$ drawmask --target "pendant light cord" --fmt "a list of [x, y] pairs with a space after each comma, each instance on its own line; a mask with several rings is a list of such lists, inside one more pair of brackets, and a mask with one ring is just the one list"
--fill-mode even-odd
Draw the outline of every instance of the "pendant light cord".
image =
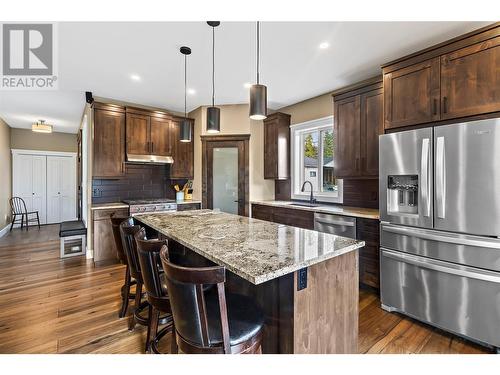
[[184, 98], [185, 100], [185, 119], [187, 119], [187, 55], [183, 55], [185, 56], [185, 72], [184, 76], [185, 92]]
[[260, 32], [259, 34], [260, 27], [260, 23], [261, 22], [257, 21], [257, 84], [259, 84], [259, 73], [260, 49]]
[[215, 95], [215, 27], [212, 27], [213, 31], [212, 46], [213, 44], [212, 59], [213, 63], [212, 76], [212, 106], [214, 106], [215, 99], [214, 101]]

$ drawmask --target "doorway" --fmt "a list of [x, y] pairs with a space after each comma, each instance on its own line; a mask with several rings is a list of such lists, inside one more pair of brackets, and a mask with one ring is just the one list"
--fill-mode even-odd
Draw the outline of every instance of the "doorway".
[[249, 212], [249, 134], [231, 135], [202, 136], [202, 173], [203, 207], [211, 209], [219, 209], [224, 212], [241, 215], [242, 216], [248, 216]]

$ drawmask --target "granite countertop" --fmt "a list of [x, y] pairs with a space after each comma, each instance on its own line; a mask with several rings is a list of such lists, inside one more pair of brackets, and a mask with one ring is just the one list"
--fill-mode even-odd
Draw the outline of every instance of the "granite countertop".
[[256, 219], [209, 210], [202, 210], [138, 215], [134, 218], [176, 241], [217, 264], [225, 266], [227, 269], [254, 284], [260, 284], [300, 269], [355, 250], [364, 246], [364, 242], [335, 235], [273, 223]]
[[91, 210], [110, 209], [129, 208], [129, 205], [121, 202], [111, 202], [113, 203], [108, 203], [92, 204], [91, 206]]
[[250, 203], [255, 204], [283, 207], [287, 207], [300, 210], [312, 211], [316, 212], [336, 214], [340, 215], [378, 220], [380, 216], [379, 215], [379, 210], [375, 209], [356, 207], [343, 206], [339, 205], [330, 205], [318, 203], [318, 207], [308, 207], [293, 205], [294, 201], [263, 200], [264, 201], [253, 201]]

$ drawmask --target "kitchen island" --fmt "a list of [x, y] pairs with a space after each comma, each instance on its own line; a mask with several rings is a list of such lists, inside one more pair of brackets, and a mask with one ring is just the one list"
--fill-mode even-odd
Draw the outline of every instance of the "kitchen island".
[[226, 266], [227, 272], [226, 289], [251, 296], [261, 305], [266, 317], [263, 340], [263, 353], [357, 353], [358, 319], [358, 248], [364, 246], [364, 242], [338, 236], [210, 210], [137, 215], [135, 219], [169, 239], [169, 247], [180, 246], [216, 264]]

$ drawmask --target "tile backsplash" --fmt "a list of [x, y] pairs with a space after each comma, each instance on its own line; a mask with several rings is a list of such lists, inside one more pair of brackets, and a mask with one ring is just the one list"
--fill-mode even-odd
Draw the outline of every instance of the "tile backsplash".
[[174, 182], [169, 178], [170, 172], [170, 165], [154, 165], [132, 164], [125, 164], [125, 175], [118, 179], [104, 179], [94, 178], [92, 182], [92, 203], [105, 203], [118, 202], [127, 199], [169, 198], [175, 199], [175, 192], [171, 186], [175, 183], [184, 184], [187, 180], [178, 180]]

